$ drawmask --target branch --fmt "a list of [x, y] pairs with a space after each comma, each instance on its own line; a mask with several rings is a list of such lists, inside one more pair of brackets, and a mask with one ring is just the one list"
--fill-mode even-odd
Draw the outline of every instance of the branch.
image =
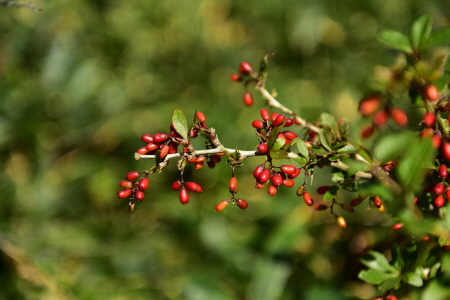
[[30, 3], [25, 3], [14, 1], [0, 1], [0, 6], [13, 7], [19, 8], [24, 7], [33, 10], [38, 11], [42, 11], [42, 7], [41, 9], [40, 7]]
[[302, 126], [307, 128], [317, 133], [321, 130], [320, 129], [312, 124], [308, 122], [300, 117], [294, 112], [283, 105], [272, 96], [266, 89], [263, 84], [259, 85], [256, 85], [256, 89], [260, 91], [263, 97], [266, 99], [269, 106], [276, 108], [289, 115], [293, 116], [296, 121]]

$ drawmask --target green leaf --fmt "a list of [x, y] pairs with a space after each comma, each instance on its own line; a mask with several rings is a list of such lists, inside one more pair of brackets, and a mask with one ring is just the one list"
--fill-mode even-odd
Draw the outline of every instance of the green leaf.
[[398, 269], [390, 265], [388, 261], [384, 255], [378, 252], [374, 251], [371, 251], [361, 256], [361, 262], [368, 267], [375, 270], [396, 274], [397, 277], [400, 273]]
[[319, 132], [319, 139], [321, 144], [324, 148], [330, 152], [331, 152], [330, 142], [330, 138], [328, 130], [325, 128], [321, 128]]
[[391, 278], [384, 281], [378, 288], [383, 293], [389, 290], [397, 287], [400, 283], [402, 279], [400, 276], [399, 277]]
[[271, 148], [271, 149], [276, 150], [278, 150], [282, 148], [286, 143], [286, 139], [284, 138], [277, 138], [275, 142]]
[[335, 185], [333, 187], [332, 185], [324, 195], [322, 200], [326, 202], [336, 198], [339, 187]]
[[188, 128], [186, 118], [184, 113], [179, 109], [174, 109], [172, 116], [172, 122], [175, 129], [187, 142], [189, 138], [188, 132]]
[[270, 157], [274, 159], [284, 159], [288, 157], [288, 153], [286, 151], [282, 150], [270, 150]]
[[339, 124], [339, 130], [341, 134], [342, 138], [343, 137], [347, 136], [350, 132], [350, 124], [349, 120], [345, 118], [341, 118]]
[[370, 154], [367, 149], [361, 148], [358, 152], [359, 155], [365, 160], [369, 163], [373, 162], [372, 161], [372, 158]]
[[400, 247], [398, 244], [394, 245], [391, 251], [392, 253], [392, 262], [391, 262], [393, 266], [400, 270], [402, 270], [404, 266], [404, 262]]
[[317, 155], [322, 156], [328, 154], [329, 154], [329, 152], [321, 147], [319, 147], [315, 145], [314, 145], [309, 149], [312, 151]]
[[450, 27], [445, 27], [432, 31], [430, 34], [429, 38], [424, 42], [420, 45], [420, 50], [423, 50], [429, 48], [446, 44], [450, 43]]
[[419, 287], [423, 285], [423, 281], [420, 275], [416, 273], [412, 272], [408, 272], [404, 274], [403, 274], [402, 278], [404, 282], [414, 286]]
[[381, 138], [376, 145], [373, 152], [375, 158], [382, 162], [386, 162], [391, 160], [395, 160], [414, 144], [415, 137], [408, 134], [392, 134], [390, 135], [386, 135]]
[[359, 151], [360, 149], [351, 144], [348, 144], [343, 147], [337, 150], [338, 153], [355, 153]]
[[436, 114], [437, 120], [439, 124], [442, 128], [447, 136], [448, 133], [449, 135], [450, 129], [449, 122], [448, 120], [441, 117], [440, 114]]
[[403, 51], [407, 53], [412, 53], [413, 51], [409, 40], [407, 36], [406, 37], [403, 33], [393, 30], [384, 30], [384, 31], [380, 33], [377, 37], [380, 41], [395, 49]]
[[413, 24], [411, 30], [411, 34], [410, 34], [412, 45], [414, 49], [419, 49], [420, 44], [428, 39], [429, 36], [431, 31], [431, 19], [430, 15], [426, 14], [424, 14], [416, 19]]
[[302, 140], [298, 140], [297, 145], [297, 147], [299, 151], [300, 155], [301, 155], [305, 158], [309, 158], [308, 149], [305, 142]]
[[396, 275], [391, 273], [387, 273], [380, 271], [370, 269], [368, 270], [363, 270], [359, 273], [358, 277], [368, 283], [377, 285], [381, 284], [387, 280], [399, 277]]
[[308, 161], [306, 158], [299, 156], [295, 158], [290, 158], [290, 160], [300, 165], [299, 167], [302, 167], [306, 165]]
[[319, 124], [329, 128], [333, 131], [336, 132], [338, 131], [338, 125], [334, 116], [328, 113], [321, 113], [319, 120]]
[[332, 172], [332, 176], [331, 180], [334, 182], [339, 182], [345, 179], [345, 177], [343, 173], [339, 171], [334, 171], [336, 172]]
[[404, 157], [399, 163], [397, 170], [398, 177], [400, 182], [402, 186], [408, 190], [413, 191], [419, 191], [423, 182], [423, 178], [426, 171], [426, 167], [430, 165], [432, 159], [435, 155], [436, 151], [432, 145], [431, 141], [428, 138], [423, 140], [419, 140], [414, 143], [410, 144], [407, 152]]

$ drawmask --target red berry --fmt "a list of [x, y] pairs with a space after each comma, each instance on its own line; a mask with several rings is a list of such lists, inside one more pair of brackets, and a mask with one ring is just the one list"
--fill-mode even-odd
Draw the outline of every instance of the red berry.
[[177, 144], [174, 142], [173, 141], [169, 141], [167, 145], [168, 145], [169, 148], [168, 153], [169, 154], [173, 154], [178, 152], [178, 144]]
[[141, 154], [142, 155], [143, 155], [149, 152], [150, 151], [145, 148], [147, 147], [141, 147], [143, 148], [139, 148], [137, 151], [137, 153]]
[[436, 117], [434, 113], [432, 112], [427, 112], [424, 116], [423, 121], [426, 127], [432, 127], [434, 124], [436, 120]]
[[315, 206], [315, 210], [322, 211], [328, 209], [328, 206], [323, 204], [318, 204]]
[[257, 129], [262, 129], [266, 127], [266, 125], [263, 121], [259, 120], [255, 120], [252, 122], [252, 126]]
[[204, 163], [203, 161], [201, 162], [197, 162], [194, 164], [194, 168], [197, 170], [203, 169], [202, 168]]
[[198, 121], [203, 123], [206, 122], [206, 118], [205, 116], [202, 112], [198, 111], [196, 113], [196, 117], [198, 120]]
[[234, 177], [231, 177], [229, 184], [229, 189], [231, 193], [237, 193], [238, 189], [238, 185], [237, 178], [233, 176]]
[[296, 171], [292, 174], [287, 174], [289, 179], [294, 179], [300, 174], [301, 170], [300, 168], [296, 168]]
[[376, 112], [379, 108], [381, 104], [380, 98], [377, 96], [372, 96], [364, 98], [360, 101], [358, 111], [364, 116], [368, 116]]
[[389, 114], [387, 111], [383, 110], [379, 111], [373, 116], [373, 122], [374, 126], [378, 127], [383, 126], [387, 122], [389, 118]]
[[283, 181], [283, 185], [287, 187], [293, 187], [295, 183], [292, 179], [284, 179]]
[[382, 205], [382, 201], [380, 197], [376, 196], [374, 196], [372, 200], [375, 206], [375, 207], [380, 208]]
[[450, 190], [448, 189], [447, 188], [445, 195], [447, 199], [447, 201], [450, 201]]
[[438, 135], [440, 134], [434, 134], [432, 140], [432, 144], [435, 149], [438, 149], [440, 147], [442, 140], [440, 136]]
[[218, 212], [222, 211], [224, 209], [228, 206], [229, 202], [229, 200], [224, 200], [220, 202], [216, 205], [215, 210]]
[[169, 151], [169, 146], [167, 145], [162, 145], [160, 151], [160, 158], [163, 160], [167, 155]]
[[390, 112], [393, 119], [396, 124], [402, 127], [406, 126], [408, 123], [408, 117], [407, 115], [402, 109], [398, 108], [392, 108], [391, 112]]
[[443, 155], [445, 159], [450, 160], [450, 143], [446, 141], [442, 144], [442, 146], [441, 150]]
[[132, 189], [122, 189], [124, 190], [120, 190], [117, 194], [117, 197], [121, 199], [123, 199], [127, 198], [131, 195], [132, 191]]
[[133, 183], [129, 181], [125, 180], [121, 180], [119, 183], [120, 186], [124, 188], [129, 188], [133, 187]]
[[285, 116], [283, 115], [278, 115], [274, 121], [273, 120], [272, 126], [277, 127], [281, 125], [282, 125], [282, 124], [285, 120]]
[[424, 95], [427, 99], [431, 101], [435, 101], [439, 99], [439, 92], [435, 85], [431, 84], [428, 84], [424, 89]]
[[140, 177], [140, 173], [136, 171], [132, 171], [126, 174], [126, 179], [130, 181], [136, 180], [136, 179]]
[[246, 92], [243, 97], [243, 101], [245, 106], [250, 107], [253, 105], [254, 101], [252, 95], [248, 92]]
[[273, 121], [271, 122], [275, 121], [275, 119], [280, 115], [278, 113], [274, 112], [271, 114], [270, 120]]
[[165, 141], [166, 141], [169, 137], [170, 136], [164, 133], [158, 133], [153, 136], [154, 142], [159, 143], [161, 143]]
[[185, 185], [187, 189], [193, 192], [201, 193], [202, 191], [202, 190], [201, 186], [194, 182], [186, 182]]
[[435, 134], [434, 133], [433, 129], [429, 128], [425, 128], [427, 129], [422, 130], [420, 134], [420, 136], [422, 139], [431, 137]]
[[434, 205], [439, 208], [443, 207], [445, 202], [444, 199], [445, 198], [441, 195], [438, 195], [435, 199], [434, 201]]
[[291, 131], [286, 131], [282, 132], [287, 139], [292, 140], [293, 140], [298, 137], [297, 134]]
[[440, 183], [438, 183], [434, 186], [434, 190], [433, 190], [435, 194], [442, 194], [444, 191], [444, 186], [443, 184], [439, 182]]
[[189, 201], [189, 195], [187, 191], [183, 186], [180, 190], [179, 197], [181, 203], [183, 204], [187, 204]]
[[158, 144], [151, 142], [152, 143], [148, 143], [146, 146], [146, 148], [149, 152], [152, 151], [153, 151], [159, 148], [159, 144]]
[[281, 167], [281, 171], [286, 174], [288, 175], [292, 175], [296, 173], [297, 172], [297, 168], [295, 166], [289, 165], [282, 165]]
[[358, 198], [355, 199], [350, 202], [350, 205], [353, 207], [358, 205], [364, 201], [366, 199], [362, 199], [358, 197]]
[[270, 185], [268, 190], [268, 194], [271, 196], [272, 196], [276, 194], [278, 190], [278, 187], [274, 185]]
[[264, 121], [268, 121], [270, 120], [270, 116], [269, 112], [266, 108], [262, 108], [260, 111], [261, 116]]
[[230, 74], [230, 79], [233, 81], [239, 82], [242, 81], [242, 77], [240, 75], [236, 74], [232, 74], [231, 76]]
[[294, 119], [290, 118], [286, 118], [285, 121], [285, 123], [283, 127], [289, 127], [293, 125], [294, 123]]
[[362, 131], [361, 136], [364, 138], [368, 138], [374, 133], [375, 129], [373, 126], [369, 126], [367, 127]]
[[143, 201], [145, 197], [145, 195], [144, 191], [140, 190], [138, 190], [136, 191], [134, 196], [137, 201]]
[[328, 190], [330, 187], [331, 186], [323, 185], [325, 186], [321, 186], [317, 189], [317, 193], [320, 194], [325, 194]]
[[396, 230], [402, 229], [401, 228], [405, 225], [402, 223], [397, 223], [393, 225], [393, 229]]
[[239, 68], [239, 72], [244, 75], [248, 75], [254, 72], [252, 66], [247, 62], [241, 62]]
[[237, 198], [236, 203], [240, 209], [245, 209], [249, 206], [248, 205], [247, 201], [246, 201], [242, 199], [238, 199]]
[[150, 143], [154, 142], [153, 138], [154, 137], [148, 134], [145, 134], [141, 136], [141, 140], [145, 143]]
[[138, 187], [138, 188], [143, 191], [144, 191], [148, 188], [149, 184], [149, 181], [147, 177], [142, 178], [139, 182]]
[[253, 173], [254, 178], [257, 179], [258, 179], [263, 170], [265, 169], [263, 164], [259, 164], [261, 165], [258, 165], [255, 169]]
[[268, 147], [267, 144], [263, 143], [262, 143], [257, 146], [257, 150], [260, 154], [264, 154], [268, 151]]
[[221, 156], [217, 155], [211, 155], [210, 158], [211, 161], [215, 163], [219, 163], [221, 160]]
[[305, 192], [303, 195], [304, 202], [309, 206], [315, 205], [314, 204], [314, 202], [311, 196], [308, 192]]
[[176, 180], [172, 185], [172, 187], [171, 185], [172, 190], [177, 191], [181, 188], [182, 184], [181, 180]]
[[264, 184], [262, 183], [266, 183], [269, 180], [270, 176], [270, 170], [268, 169], [263, 169], [261, 173], [258, 178], [258, 182]]
[[274, 173], [271, 177], [272, 185], [276, 186], [277, 188], [282, 184], [284, 179], [282, 177], [279, 173]]

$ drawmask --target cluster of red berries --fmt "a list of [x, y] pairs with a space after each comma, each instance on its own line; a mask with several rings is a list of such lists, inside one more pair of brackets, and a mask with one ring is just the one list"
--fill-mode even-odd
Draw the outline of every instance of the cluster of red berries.
[[402, 127], [406, 126], [408, 123], [408, 117], [406, 113], [401, 109], [397, 107], [392, 107], [389, 105], [384, 106], [386, 107], [381, 108], [382, 104], [382, 98], [377, 95], [362, 98], [359, 104], [359, 112], [365, 117], [372, 116], [372, 124], [364, 129], [361, 134], [363, 138], [368, 138], [374, 133], [376, 129], [383, 126], [387, 123], [390, 117], [398, 125]]
[[[270, 146], [269, 143], [271, 135], [272, 130], [275, 128], [289, 127], [296, 123], [295, 119], [290, 118], [286, 118], [283, 114], [279, 114], [274, 111], [271, 115], [265, 107], [259, 111], [263, 120], [256, 120], [252, 121], [252, 125], [256, 130], [257, 135], [260, 137], [261, 142], [257, 147], [257, 151], [261, 154], [266, 154], [268, 151]], [[298, 138], [297, 134], [291, 131], [285, 131], [281, 132], [278, 132], [276, 138], [284, 142], [278, 146], [280, 148], [290, 145], [294, 139]]]
[[[230, 199], [224, 200], [220, 202], [216, 205], [215, 210], [219, 212], [226, 208], [230, 202], [230, 200], [233, 204], [235, 203], [241, 209], [246, 209], [248, 206], [248, 202], [240, 198], [236, 199], [235, 195], [238, 191], [238, 182], [237, 178], [233, 174], [229, 181], [229, 190], [231, 194], [232, 195]], [[234, 167], [233, 169], [233, 173], [234, 173]]]
[[[241, 62], [239, 68], [239, 73], [241, 74], [232, 74], [230, 77], [231, 80], [238, 82], [245, 81], [246, 86], [249, 82], [258, 80], [257, 79], [257, 75], [250, 64], [247, 62]], [[250, 107], [253, 105], [254, 101], [253, 97], [249, 92], [245, 92], [243, 96], [243, 101], [245, 106]]]
[[143, 172], [144, 176], [142, 178], [140, 174], [143, 174], [136, 171], [131, 171], [126, 174], [126, 180], [119, 181], [119, 185], [124, 188], [117, 193], [117, 197], [121, 199], [130, 198], [129, 207], [129, 212], [134, 212], [135, 208], [135, 204], [132, 200], [143, 201], [145, 197], [145, 191], [149, 185], [148, 173]]
[[373, 299], [374, 300], [397, 300], [399, 299], [395, 296], [389, 293], [385, 294], [384, 296], [380, 296]]
[[[267, 169], [264, 164], [259, 164], [256, 168], [253, 173], [254, 178], [256, 179], [256, 183], [255, 188], [260, 189], [271, 183], [268, 189], [268, 194], [272, 196], [276, 194], [280, 186], [293, 187], [295, 183], [293, 179], [294, 179], [301, 173], [301, 169], [291, 165], [283, 165], [280, 167], [276, 167], [271, 165]], [[276, 172], [275, 169], [280, 169]], [[311, 203], [307, 205], [312, 205]]]
[[184, 182], [183, 178], [180, 179], [175, 181], [172, 185], [172, 190], [177, 191], [179, 191], [179, 198], [181, 203], [186, 205], [189, 201], [189, 196], [188, 191], [199, 193], [203, 192], [202, 191], [202, 187], [198, 184], [194, 182]]

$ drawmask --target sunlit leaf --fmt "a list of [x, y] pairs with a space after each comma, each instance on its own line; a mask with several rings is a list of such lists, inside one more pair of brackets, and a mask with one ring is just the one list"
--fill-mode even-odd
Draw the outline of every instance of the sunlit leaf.
[[430, 34], [431, 30], [431, 19], [430, 15], [426, 14], [424, 14], [415, 20], [413, 24], [412, 23], [411, 33], [410, 35], [413, 48], [415, 49], [419, 49], [419, 45], [424, 41], [426, 41]]
[[187, 141], [189, 137], [188, 132], [188, 127], [185, 115], [180, 109], [174, 109], [172, 116], [172, 123], [176, 131]]
[[393, 30], [384, 30], [384, 31], [380, 33], [377, 37], [380, 41], [395, 49], [403, 51], [407, 53], [412, 53], [411, 43], [410, 42], [407, 36], [406, 37], [403, 33]]
[[288, 153], [286, 151], [282, 150], [270, 150], [270, 157], [274, 159], [283, 159], [288, 157]]
[[430, 33], [429, 37], [425, 42], [420, 45], [420, 50], [424, 50], [425, 49], [442, 45], [450, 43], [450, 27], [446, 27], [444, 28], [436, 29]]

